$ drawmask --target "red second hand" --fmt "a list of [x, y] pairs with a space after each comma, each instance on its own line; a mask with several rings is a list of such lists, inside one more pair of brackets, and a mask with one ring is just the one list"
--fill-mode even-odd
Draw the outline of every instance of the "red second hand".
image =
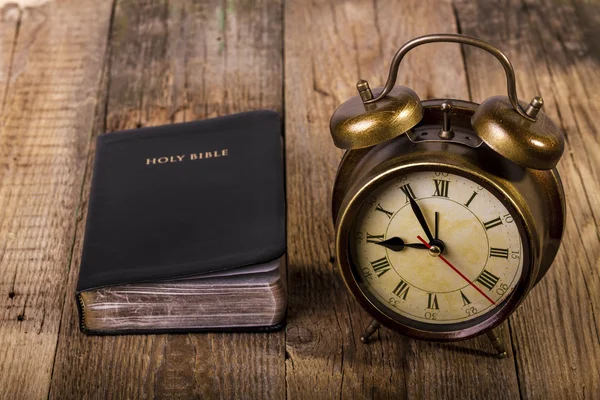
[[[441, 254], [437, 256], [443, 261], [450, 267], [460, 276], [466, 281], [474, 288], [483, 296], [493, 304], [497, 304], [480, 289], [465, 276], [456, 268], [444, 257]], [[431, 247], [428, 242], [425, 241], [421, 236], [417, 236], [417, 237], [427, 248], [431, 248]]]

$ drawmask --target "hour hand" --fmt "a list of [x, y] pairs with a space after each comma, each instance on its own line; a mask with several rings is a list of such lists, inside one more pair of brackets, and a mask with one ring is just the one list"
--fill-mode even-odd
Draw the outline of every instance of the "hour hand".
[[421, 249], [427, 249], [427, 246], [422, 243], [412, 243], [406, 244], [401, 238], [397, 237], [393, 237], [386, 240], [375, 243], [387, 248], [393, 251], [400, 251], [407, 247]]

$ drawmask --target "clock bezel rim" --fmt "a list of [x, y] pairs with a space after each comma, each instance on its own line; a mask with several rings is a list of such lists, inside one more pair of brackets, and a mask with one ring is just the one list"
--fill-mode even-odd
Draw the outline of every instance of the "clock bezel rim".
[[[402, 162], [403, 156], [380, 164], [367, 174], [347, 192], [339, 213], [336, 225], [336, 259], [346, 286], [364, 309], [380, 323], [402, 334], [419, 339], [442, 341], [464, 340], [481, 334], [499, 325], [513, 313], [531, 288], [536, 275], [532, 234], [527, 218], [515, 200], [488, 173], [473, 165], [469, 168], [450, 162], [451, 157], [443, 161], [430, 161]], [[447, 325], [467, 324], [473, 321], [477, 322], [460, 330], [448, 331], [435, 331], [420, 329], [404, 324], [383, 311], [364, 293], [352, 267], [349, 240], [356, 219], [364, 202], [372, 191], [399, 175], [421, 171], [439, 171], [453, 173], [478, 183], [491, 192], [509, 211], [515, 220], [521, 237], [523, 252], [523, 269], [518, 282], [511, 294], [497, 307], [482, 316], [489, 314], [488, 318], [478, 322], [478, 318], [460, 323], [442, 324], [429, 324], [438, 328]], [[415, 322], [419, 325], [429, 325], [426, 323], [397, 314], [404, 319]], [[441, 158], [439, 153], [431, 157]]]

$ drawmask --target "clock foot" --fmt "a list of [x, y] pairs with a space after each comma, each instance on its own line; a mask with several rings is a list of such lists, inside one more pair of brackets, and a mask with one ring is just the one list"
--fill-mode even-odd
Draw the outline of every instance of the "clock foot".
[[507, 356], [507, 352], [504, 345], [502, 340], [498, 333], [499, 329], [493, 329], [491, 330], [490, 330], [486, 333], [490, 341], [494, 348], [497, 352], [497, 356], [501, 359], [506, 357]]
[[368, 343], [371, 336], [378, 331], [380, 327], [380, 323], [373, 319], [363, 332], [360, 339], [362, 343], [366, 344]]

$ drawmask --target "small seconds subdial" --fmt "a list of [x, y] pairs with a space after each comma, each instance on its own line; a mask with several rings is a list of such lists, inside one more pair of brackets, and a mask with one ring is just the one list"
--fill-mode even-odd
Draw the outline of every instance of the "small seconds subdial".
[[369, 297], [374, 297], [390, 311], [412, 320], [435, 324], [452, 324], [471, 320], [494, 310], [511, 294], [516, 287], [523, 270], [522, 241], [513, 216], [496, 196], [473, 180], [452, 173], [436, 171], [425, 171], [406, 174], [381, 185], [363, 205], [355, 222], [351, 244], [356, 273]]

